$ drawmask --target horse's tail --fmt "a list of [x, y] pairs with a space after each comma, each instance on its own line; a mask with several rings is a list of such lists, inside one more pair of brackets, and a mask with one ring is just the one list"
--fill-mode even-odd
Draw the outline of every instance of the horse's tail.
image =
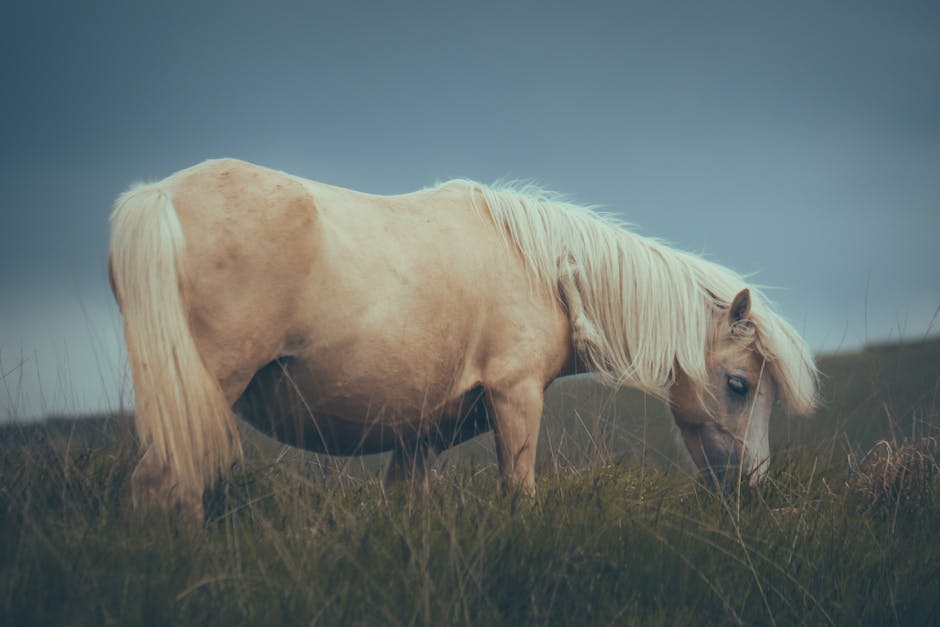
[[170, 499], [201, 496], [205, 486], [242, 454], [241, 444], [234, 418], [217, 379], [208, 370], [199, 354], [189, 325], [181, 287], [183, 269], [184, 235], [169, 194], [157, 184], [135, 186], [118, 198], [111, 219], [110, 268], [112, 287], [124, 317], [125, 338], [136, 397], [135, 424], [142, 447], [161, 468], [168, 472]]

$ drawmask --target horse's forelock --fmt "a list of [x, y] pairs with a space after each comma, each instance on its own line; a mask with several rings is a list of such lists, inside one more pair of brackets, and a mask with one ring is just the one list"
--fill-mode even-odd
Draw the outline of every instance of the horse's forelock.
[[799, 415], [806, 415], [813, 411], [817, 404], [818, 371], [815, 365], [811, 352], [805, 342], [789, 323], [772, 311], [766, 311], [757, 325], [756, 347], [767, 363], [778, 390], [789, 411]]

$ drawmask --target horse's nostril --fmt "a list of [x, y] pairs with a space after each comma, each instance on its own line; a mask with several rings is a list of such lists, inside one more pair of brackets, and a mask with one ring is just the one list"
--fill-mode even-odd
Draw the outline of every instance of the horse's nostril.
[[753, 487], [757, 486], [767, 476], [767, 467], [766, 463], [753, 467], [742, 467], [738, 456], [730, 455], [722, 462], [712, 461], [701, 469], [700, 473], [704, 481], [711, 487], [726, 490], [737, 485], [739, 481]]
[[757, 486], [763, 481], [767, 474], [768, 465], [765, 460], [752, 469], [749, 474], [749, 485], [753, 486]]

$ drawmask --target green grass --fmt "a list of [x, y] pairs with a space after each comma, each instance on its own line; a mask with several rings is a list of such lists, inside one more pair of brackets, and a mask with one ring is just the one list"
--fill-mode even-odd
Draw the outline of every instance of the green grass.
[[[0, 431], [0, 624], [669, 624], [927, 624], [940, 614], [940, 475], [937, 466], [939, 342], [825, 359], [824, 408], [810, 421], [775, 418], [773, 478], [757, 489], [744, 486], [723, 495], [706, 490], [679, 469], [661, 407], [636, 395], [613, 394], [576, 381], [553, 391], [540, 450], [539, 494], [535, 500], [515, 499], [501, 491], [488, 438], [446, 456], [428, 494], [413, 494], [407, 487], [383, 495], [378, 477], [381, 459], [336, 461], [286, 450], [249, 433], [249, 457], [208, 492], [206, 525], [194, 530], [168, 514], [132, 511], [126, 499], [127, 480], [136, 458], [127, 420], [54, 421], [43, 426], [11, 426]], [[890, 441], [869, 455], [865, 454], [879, 439]]]

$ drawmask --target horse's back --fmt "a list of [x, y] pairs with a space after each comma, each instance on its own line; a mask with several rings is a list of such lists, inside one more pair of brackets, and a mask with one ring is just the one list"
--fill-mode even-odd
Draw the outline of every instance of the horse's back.
[[543, 370], [547, 382], [566, 350], [564, 313], [550, 297], [536, 293], [522, 259], [510, 248], [473, 200], [474, 190], [464, 182], [399, 196], [376, 196], [314, 182], [240, 161], [219, 159], [180, 172], [166, 180], [187, 239], [185, 293], [190, 306], [190, 321], [202, 352], [234, 402], [259, 370], [276, 358], [288, 356], [298, 364], [292, 382], [313, 411], [347, 421], [402, 423], [437, 415], [470, 390], [503, 377]]

